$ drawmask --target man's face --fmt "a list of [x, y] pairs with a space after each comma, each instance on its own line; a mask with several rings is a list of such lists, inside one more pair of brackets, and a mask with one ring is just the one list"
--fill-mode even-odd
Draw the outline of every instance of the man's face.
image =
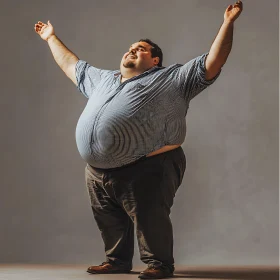
[[139, 72], [144, 72], [149, 69], [157, 65], [159, 61], [158, 57], [151, 58], [151, 45], [145, 42], [138, 42], [133, 44], [129, 48], [128, 52], [126, 52], [122, 58], [120, 66], [121, 70], [124, 69], [131, 69], [136, 70]]

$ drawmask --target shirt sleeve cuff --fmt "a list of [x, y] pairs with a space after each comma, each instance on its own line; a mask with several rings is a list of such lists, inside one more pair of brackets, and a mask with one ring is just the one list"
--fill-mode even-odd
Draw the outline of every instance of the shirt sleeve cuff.
[[80, 81], [83, 81], [85, 77], [85, 70], [87, 66], [88, 65], [86, 61], [82, 60], [78, 60], [75, 66], [75, 73], [77, 84], [76, 88], [77, 88], [79, 92], [81, 92], [86, 98], [90, 98], [89, 97], [85, 91], [85, 89], [82, 82]]

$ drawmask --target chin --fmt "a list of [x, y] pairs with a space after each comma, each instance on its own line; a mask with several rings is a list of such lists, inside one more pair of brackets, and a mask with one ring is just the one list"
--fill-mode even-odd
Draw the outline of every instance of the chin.
[[126, 62], [128, 63], [123, 63], [123, 67], [126, 68], [135, 68], [135, 63], [133, 62]]

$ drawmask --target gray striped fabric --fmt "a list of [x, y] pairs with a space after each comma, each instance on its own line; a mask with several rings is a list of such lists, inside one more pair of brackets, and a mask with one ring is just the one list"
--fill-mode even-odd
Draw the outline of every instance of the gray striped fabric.
[[183, 65], [175, 64], [168, 67], [155, 67], [120, 84], [120, 70], [104, 70], [93, 67], [83, 60], [79, 60], [76, 65], [76, 77], [79, 91], [89, 99], [86, 106], [79, 119], [76, 129], [76, 140], [79, 153], [84, 160], [93, 167], [105, 169], [119, 167], [133, 162], [145, 155], [166, 145], [182, 144], [186, 134], [186, 116], [190, 100], [216, 80], [221, 71], [210, 81], [205, 80], [205, 59], [208, 52]]

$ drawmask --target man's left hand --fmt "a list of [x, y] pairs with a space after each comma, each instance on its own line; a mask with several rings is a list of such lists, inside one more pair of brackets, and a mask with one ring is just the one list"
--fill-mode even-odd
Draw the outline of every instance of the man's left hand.
[[224, 16], [224, 20], [228, 22], [232, 22], [232, 23], [238, 18], [241, 13], [243, 9], [243, 4], [242, 2], [238, 0], [234, 5], [230, 5], [226, 10]]

